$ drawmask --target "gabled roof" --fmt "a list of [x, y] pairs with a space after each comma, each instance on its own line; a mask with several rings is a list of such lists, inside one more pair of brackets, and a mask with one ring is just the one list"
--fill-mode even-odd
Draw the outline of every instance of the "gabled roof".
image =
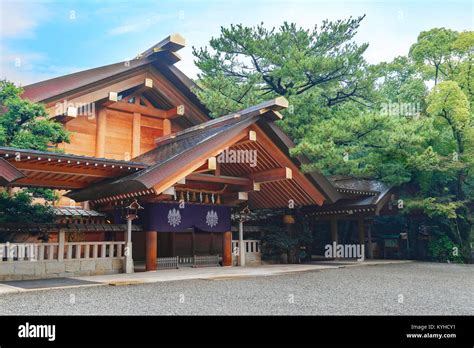
[[373, 214], [378, 215], [380, 211], [392, 197], [393, 190], [393, 186], [384, 183], [378, 180], [371, 180], [363, 179], [348, 176], [334, 175], [327, 178], [341, 197], [333, 204], [326, 204], [320, 207], [316, 206], [309, 208], [318, 215], [335, 215], [359, 213]]
[[176, 52], [185, 46], [185, 39], [178, 34], [172, 34], [147, 50], [140, 54], [134, 59], [128, 61], [124, 61], [55, 78], [24, 86], [24, 91], [22, 97], [26, 98], [34, 102], [41, 102], [46, 103], [88, 87], [102, 81], [106, 81], [120, 75], [132, 72], [141, 68], [152, 67], [156, 69], [164, 76], [204, 114], [208, 115], [209, 111], [199, 100], [192, 90], [199, 87], [173, 64], [180, 60], [179, 56]]
[[111, 180], [80, 190], [69, 192], [67, 196], [77, 201], [91, 200], [118, 194], [129, 193], [149, 189], [165, 178], [175, 173], [179, 173], [182, 164], [179, 160], [187, 160], [200, 154], [204, 149], [208, 149], [242, 131], [262, 117], [269, 117], [261, 111], [277, 111], [288, 105], [285, 98], [278, 98], [240, 111], [240, 112], [221, 117], [167, 136], [158, 139], [156, 148], [136, 158], [136, 161], [149, 164], [147, 168], [119, 179]]
[[[87, 188], [69, 192], [67, 196], [77, 201], [90, 200], [95, 200], [116, 195], [121, 195], [146, 190], [155, 187], [177, 173], [181, 173], [183, 164], [190, 162], [205, 153], [219, 148], [223, 143], [244, 131], [250, 126], [254, 124], [258, 125], [271, 138], [280, 137], [284, 134], [272, 128], [262, 128], [267, 124], [272, 124], [274, 120], [279, 118], [278, 110], [287, 107], [287, 100], [281, 97], [204, 123], [164, 137], [158, 138], [156, 148], [136, 158], [136, 161], [148, 164], [148, 167], [127, 176], [115, 179], [111, 179]], [[304, 175], [309, 182], [320, 192], [325, 199], [331, 202], [334, 197], [338, 197], [337, 193], [324, 176], [314, 173]], [[287, 137], [282, 137], [276, 144], [284, 154], [288, 154], [288, 160], [293, 161], [298, 167], [300, 160], [289, 157], [289, 150], [288, 146], [292, 146]], [[318, 201], [317, 197], [313, 198]]]

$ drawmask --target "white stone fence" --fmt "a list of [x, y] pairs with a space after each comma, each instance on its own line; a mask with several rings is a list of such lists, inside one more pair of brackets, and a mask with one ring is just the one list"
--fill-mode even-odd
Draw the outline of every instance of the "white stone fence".
[[106, 241], [102, 242], [73, 242], [61, 244], [57, 243], [0, 243], [0, 262], [7, 261], [35, 261], [54, 260], [61, 261], [66, 260], [116, 258], [122, 258], [125, 254], [125, 242], [115, 242]]
[[[246, 265], [261, 265], [260, 240], [243, 240], [243, 244], [245, 255], [245, 259]], [[232, 245], [233, 265], [237, 265], [238, 261], [239, 249], [239, 240], [232, 240]]]
[[59, 243], [0, 243], [0, 280], [18, 280], [63, 277], [118, 273], [123, 271], [125, 254], [125, 241], [72, 242], [65, 242], [64, 233], [59, 233]]

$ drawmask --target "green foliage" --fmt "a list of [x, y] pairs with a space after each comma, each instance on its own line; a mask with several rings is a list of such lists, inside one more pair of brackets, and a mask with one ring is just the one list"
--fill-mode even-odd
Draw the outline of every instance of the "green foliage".
[[461, 248], [458, 244], [456, 244], [445, 235], [439, 235], [429, 242], [428, 249], [429, 253], [433, 260], [440, 262], [450, 262], [463, 263], [463, 259], [460, 252]]
[[[63, 142], [69, 142], [69, 134], [61, 124], [50, 120], [43, 105], [33, 103], [20, 97], [24, 90], [5, 80], [0, 80], [0, 146], [7, 146], [24, 149], [47, 150], [51, 147]], [[43, 205], [32, 204], [32, 197], [43, 198], [47, 201], [54, 201], [58, 199], [58, 195], [53, 190], [47, 189], [28, 189], [10, 198], [3, 192], [0, 204], [0, 221], [16, 222], [14, 221], [47, 222], [51, 221], [51, 208]]]
[[54, 216], [52, 206], [40, 204], [32, 204], [32, 195], [25, 191], [21, 191], [10, 197], [6, 192], [0, 192], [0, 223], [4, 222], [15, 223], [21, 222], [42, 223], [52, 223]]
[[261, 240], [261, 245], [262, 259], [271, 260], [279, 260], [282, 254], [287, 255], [288, 259], [290, 259], [290, 254], [298, 244], [298, 238], [295, 238], [289, 235], [287, 231], [281, 226], [276, 225], [268, 227], [268, 232], [265, 233]]
[[463, 202], [455, 201], [451, 201], [449, 197], [438, 198], [432, 197], [425, 198], [414, 198], [406, 200], [406, 214], [414, 210], [420, 210], [427, 214], [431, 218], [436, 218], [436, 217], [448, 219], [456, 219], [457, 215], [456, 211], [463, 206]]
[[271, 223], [266, 227], [266, 231], [261, 239], [261, 248], [262, 258], [265, 260], [280, 260], [281, 255], [285, 255], [289, 263], [298, 263], [301, 256], [300, 249], [301, 246], [305, 246], [312, 243], [312, 233], [309, 227], [309, 218], [299, 213], [295, 214], [296, 223], [290, 226], [290, 231], [283, 223]]
[[56, 191], [51, 189], [39, 188], [28, 188], [27, 191], [30, 194], [35, 198], [42, 198], [48, 202], [53, 202], [59, 199], [60, 197]]
[[278, 95], [289, 97], [301, 95], [311, 90], [324, 105], [331, 106], [347, 100], [363, 100], [367, 98], [370, 81], [364, 81], [366, 63], [362, 56], [368, 44], [357, 45], [352, 40], [363, 17], [332, 22], [324, 21], [321, 27], [315, 26], [313, 30], [307, 30], [286, 22], [279, 28], [266, 29], [263, 23], [255, 27], [246, 27], [240, 24], [221, 29], [220, 37], [210, 39], [211, 50], [204, 48], [199, 49], [193, 48], [193, 52], [197, 59], [196, 64], [201, 70], [198, 83], [204, 89], [195, 91], [216, 116], [238, 110]]
[[62, 142], [69, 142], [69, 135], [62, 125], [49, 119], [45, 109], [43, 105], [33, 103], [20, 97], [22, 93], [22, 89], [5, 80], [0, 80], [0, 145], [22, 148], [41, 150], [47, 150], [49, 145], [53, 146]]
[[[289, 99], [290, 105], [279, 125], [296, 143], [291, 155], [305, 154], [311, 162], [302, 168], [307, 171], [317, 169], [327, 175], [340, 174], [379, 180], [398, 186], [407, 203], [406, 214], [423, 214], [426, 225], [443, 227], [443, 233], [464, 247], [469, 249], [469, 237], [472, 226], [471, 208], [474, 195], [474, 129], [473, 125], [474, 85], [474, 32], [468, 31], [460, 33], [446, 28], [435, 28], [421, 33], [406, 56], [398, 57], [391, 61], [369, 66], [362, 57], [367, 45], [358, 45], [352, 41], [363, 18], [326, 22], [312, 30], [304, 30], [293, 24], [284, 23], [279, 29], [266, 30], [262, 24], [251, 28], [239, 25], [221, 29], [221, 36], [210, 40], [210, 49], [194, 49], [197, 65], [201, 70], [198, 83], [205, 89], [196, 92], [216, 116], [243, 108], [281, 94]], [[281, 245], [278, 250], [289, 249], [293, 242], [287, 235], [273, 236], [273, 245]], [[435, 85], [430, 91], [428, 87], [434, 79]]]
[[409, 55], [419, 66], [426, 78], [434, 78], [436, 84], [440, 77], [448, 77], [448, 66], [452, 58], [453, 50], [453, 46], [459, 35], [459, 33], [445, 28], [435, 28], [428, 31], [424, 31], [419, 34], [417, 41], [410, 49]]

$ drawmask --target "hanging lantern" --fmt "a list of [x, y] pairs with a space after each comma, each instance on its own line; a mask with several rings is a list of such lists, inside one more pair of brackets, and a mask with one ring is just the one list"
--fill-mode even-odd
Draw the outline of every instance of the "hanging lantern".
[[209, 202], [209, 198], [208, 194], [205, 194], [205, 198], [204, 203], [208, 204]]
[[192, 201], [195, 202], [197, 201], [196, 193], [197, 192], [193, 191], [192, 196]]
[[283, 218], [283, 222], [286, 224], [293, 224], [295, 223], [295, 219], [293, 215], [284, 215]]
[[135, 199], [130, 205], [126, 207], [126, 219], [128, 219], [132, 220], [138, 218], [138, 210], [145, 209], [138, 203], [139, 202]]
[[185, 192], [181, 191], [180, 196], [180, 201], [184, 201], [184, 193]]
[[214, 192], [213, 194], [212, 192], [211, 199], [212, 204], [216, 203], [215, 202]]
[[199, 193], [200, 197], [200, 201], [202, 204], [203, 200], [202, 192]]
[[176, 191], [174, 191], [173, 196], [173, 198], [176, 202], [177, 198]]
[[189, 190], [188, 192], [187, 190], [186, 196], [188, 203], [190, 199], [190, 197]]
[[217, 199], [216, 202], [217, 204], [221, 204], [221, 202], [220, 195], [217, 195]]

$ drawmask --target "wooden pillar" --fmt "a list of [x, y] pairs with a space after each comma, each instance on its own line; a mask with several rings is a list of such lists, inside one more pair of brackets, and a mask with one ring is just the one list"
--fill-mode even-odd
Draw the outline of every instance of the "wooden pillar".
[[146, 270], [149, 271], [156, 270], [157, 266], [157, 231], [147, 231], [146, 234]]
[[364, 218], [358, 218], [358, 238], [359, 244], [364, 245], [365, 243], [365, 233], [364, 222]]
[[164, 119], [163, 122], [163, 136], [168, 135], [171, 133], [171, 121], [168, 119]]
[[224, 232], [223, 237], [223, 266], [232, 266], [232, 233], [233, 232], [229, 231], [228, 232]]
[[98, 112], [97, 116], [96, 131], [96, 150], [95, 157], [97, 157], [101, 158], [105, 157], [106, 130], [107, 122], [107, 112], [105, 108], [101, 108]]
[[338, 229], [337, 218], [335, 217], [331, 217], [330, 223], [331, 225], [331, 236], [332, 242], [334, 242], [338, 243]]
[[132, 158], [136, 157], [140, 155], [140, 149], [141, 127], [141, 114], [136, 112], [134, 114], [133, 112], [132, 131]]

